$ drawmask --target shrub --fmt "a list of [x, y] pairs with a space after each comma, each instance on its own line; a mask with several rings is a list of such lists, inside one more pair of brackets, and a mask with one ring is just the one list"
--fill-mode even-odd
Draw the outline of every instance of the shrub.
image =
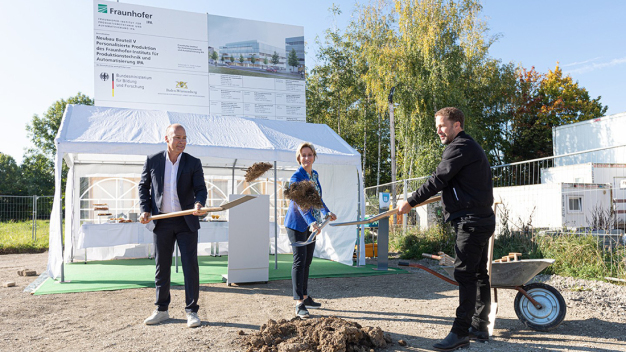
[[409, 229], [404, 233], [400, 233], [393, 238], [390, 242], [395, 251], [401, 252], [401, 258], [406, 259], [418, 259], [422, 258], [422, 253], [436, 254], [440, 251], [450, 255], [454, 256], [454, 252], [455, 234], [451, 231], [450, 226], [439, 224], [421, 232], [417, 227]]

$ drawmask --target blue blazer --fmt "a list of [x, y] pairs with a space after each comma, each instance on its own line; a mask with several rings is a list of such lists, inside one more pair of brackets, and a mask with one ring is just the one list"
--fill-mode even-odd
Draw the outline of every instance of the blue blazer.
[[[303, 211], [294, 201], [290, 201], [288, 210], [285, 216], [284, 225], [286, 227], [301, 232], [306, 232], [307, 228], [316, 220], [313, 215], [311, 209], [307, 211]], [[293, 183], [303, 181], [309, 181], [310, 179], [308, 174], [304, 168], [301, 165], [298, 170], [293, 174], [290, 180], [290, 184]], [[324, 207], [320, 210], [325, 217], [330, 211], [322, 200]], [[317, 185], [318, 185], [320, 192], [320, 198], [322, 195], [322, 189], [318, 179]], [[314, 169], [312, 172], [316, 175], [318, 175]]]
[[[202, 166], [200, 160], [188, 154], [183, 152], [181, 157], [177, 175], [177, 193], [182, 210], [186, 210], [193, 209], [196, 202], [200, 203], [204, 206], [206, 202], [208, 192], [206, 186]], [[140, 211], [158, 215], [160, 212], [159, 206], [162, 202], [164, 183], [165, 164], [167, 155], [167, 151], [148, 156], [143, 168], [140, 181], [138, 187], [140, 202]], [[191, 231], [197, 231], [200, 227], [198, 216], [188, 215], [183, 217]], [[153, 221], [155, 226], [157, 221]]]

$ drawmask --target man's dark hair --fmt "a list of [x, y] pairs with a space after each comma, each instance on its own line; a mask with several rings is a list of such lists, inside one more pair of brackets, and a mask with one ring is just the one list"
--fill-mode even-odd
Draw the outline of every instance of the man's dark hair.
[[460, 109], [453, 107], [446, 107], [436, 112], [435, 116], [441, 116], [447, 120], [452, 121], [453, 123], [458, 121], [459, 122], [462, 129], [464, 129], [464, 123], [465, 117], [463, 113]]

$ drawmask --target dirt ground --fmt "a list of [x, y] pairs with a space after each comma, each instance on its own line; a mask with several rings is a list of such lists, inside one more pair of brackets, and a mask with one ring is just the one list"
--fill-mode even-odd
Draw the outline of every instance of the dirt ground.
[[[244, 343], [270, 321], [291, 320], [294, 316], [294, 303], [291, 297], [291, 280], [229, 287], [225, 284], [201, 284], [199, 315], [203, 321], [202, 327], [191, 329], [186, 327], [183, 287], [173, 287], [169, 322], [155, 326], [145, 326], [142, 321], [152, 312], [155, 293], [153, 288], [98, 292], [34, 296], [23, 291], [37, 277], [20, 277], [16, 271], [26, 268], [36, 270], [38, 274], [45, 271], [48, 253], [0, 255], [0, 283], [15, 281], [16, 287], [0, 287], [0, 351], [245, 351], [250, 348]], [[337, 317], [364, 327], [379, 328], [392, 340], [383, 348], [371, 347], [375, 351], [427, 351], [448, 333], [457, 302], [457, 288], [419, 269], [409, 268], [410, 274], [352, 278], [310, 279], [310, 294], [323, 305], [323, 309], [311, 310], [312, 318]], [[565, 299], [568, 309], [565, 321], [555, 330], [545, 333], [527, 329], [515, 315], [513, 302], [516, 292], [512, 290], [499, 290], [499, 307], [494, 336], [487, 344], [473, 342], [465, 351], [626, 351], [626, 286], [556, 277], [541, 277], [545, 282], [558, 288]], [[395, 266], [398, 261], [390, 260], [390, 266]]]

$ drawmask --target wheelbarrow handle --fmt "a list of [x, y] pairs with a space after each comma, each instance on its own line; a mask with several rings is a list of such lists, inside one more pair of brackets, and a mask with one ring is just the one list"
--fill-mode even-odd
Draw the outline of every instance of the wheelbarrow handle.
[[435, 271], [428, 268], [419, 264], [415, 264], [403, 261], [399, 261], [397, 266], [406, 266], [418, 268], [424, 270], [449, 283], [458, 286], [460, 285], [455, 281], [445, 276], [440, 274]]
[[440, 256], [427, 253], [422, 253], [422, 256], [426, 258], [438, 260], [440, 260], [443, 258]]

